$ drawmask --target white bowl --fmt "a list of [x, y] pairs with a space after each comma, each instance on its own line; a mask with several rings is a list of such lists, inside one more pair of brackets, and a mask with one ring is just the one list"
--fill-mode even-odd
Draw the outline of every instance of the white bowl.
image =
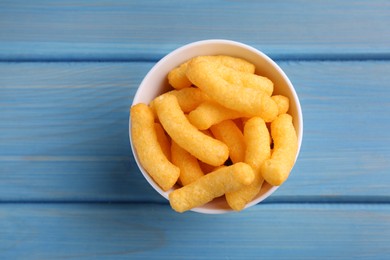
[[[182, 63], [194, 57], [202, 55], [228, 55], [244, 59], [252, 63], [256, 66], [256, 74], [265, 76], [272, 80], [274, 84], [274, 90], [273, 94], [279, 94], [287, 96], [290, 100], [290, 108], [288, 113], [293, 116], [293, 123], [298, 136], [298, 150], [296, 158], [297, 160], [301, 145], [303, 132], [303, 120], [300, 102], [293, 86], [289, 79], [278, 65], [262, 52], [250, 46], [238, 42], [227, 40], [214, 39], [195, 42], [183, 46], [173, 51], [160, 60], [147, 74], [141, 83], [134, 97], [132, 105], [139, 103], [145, 103], [147, 104], [157, 96], [171, 89], [167, 80], [167, 73]], [[218, 198], [202, 206], [194, 208], [192, 211], [209, 214], [218, 214], [231, 212], [233, 211], [227, 204], [224, 198]], [[144, 169], [140, 163], [132, 143], [130, 131], [131, 127], [129, 124], [129, 133], [131, 146], [134, 156], [139, 168], [143, 175], [152, 187], [165, 198], [167, 199], [170, 192], [177, 187], [165, 192], [160, 188]], [[272, 186], [265, 182], [260, 192], [251, 202], [246, 205], [246, 209], [264, 200], [279, 188], [279, 186]]]

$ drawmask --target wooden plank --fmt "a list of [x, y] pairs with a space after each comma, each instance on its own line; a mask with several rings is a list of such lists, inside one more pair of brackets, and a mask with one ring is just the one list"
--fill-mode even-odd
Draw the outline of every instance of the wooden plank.
[[[386, 70], [390, 68], [388, 62], [320, 62], [316, 63], [296, 62], [280, 63], [286, 74], [290, 75], [300, 97], [304, 115], [304, 135], [301, 156], [289, 181], [289, 185], [280, 190], [279, 194], [289, 196], [294, 189], [307, 190], [308, 185], [315, 189], [299, 195], [310, 196], [317, 194], [326, 195], [327, 200], [340, 195], [347, 196], [353, 195], [359, 196], [364, 200], [367, 194], [362, 190], [369, 189], [369, 195], [376, 196], [389, 195], [386, 185], [381, 179], [388, 174], [390, 167], [390, 148], [390, 135], [387, 130], [390, 119], [390, 89], [383, 83], [387, 81]], [[306, 175], [301, 179], [300, 174]]]
[[221, 38], [235, 40], [250, 44], [264, 51], [275, 58], [330, 58], [334, 59], [347, 58], [390, 58], [390, 22], [389, 17], [390, 7], [389, 2], [384, 0], [366, 1], [308, 1], [304, 0], [284, 1], [185, 1], [126, 1], [120, 0], [108, 1], [102, 0], [74, 1], [70, 0], [62, 1], [39, 0], [28, 4], [22, 0], [6, 0], [0, 2], [0, 60], [113, 60], [158, 59], [173, 49], [183, 44], [197, 40]]
[[[153, 201], [166, 202], [149, 187], [136, 166], [129, 146], [128, 129], [129, 106], [139, 83], [154, 63], [0, 63], [0, 200], [5, 201]], [[388, 202], [390, 193], [390, 162], [390, 136], [388, 132], [390, 117], [390, 90], [385, 83], [390, 81], [390, 62], [376, 61], [356, 62], [281, 62], [280, 64], [294, 84], [301, 99], [304, 116], [304, 137], [300, 157], [289, 179], [268, 201], [272, 202], [291, 201], [311, 201]]]
[[261, 258], [292, 259], [328, 259], [332, 257], [343, 259], [367, 258], [372, 259], [385, 259], [390, 253], [388, 242], [390, 238], [390, 205], [355, 205], [347, 204], [335, 205], [321, 204], [317, 205], [285, 204], [256, 206], [251, 209], [237, 214], [215, 215], [205, 215], [189, 212], [182, 214], [175, 213], [166, 205], [121, 204], [117, 205], [98, 204], [6, 204], [0, 206], [0, 255], [4, 259], [53, 259], [72, 258], [95, 259], [162, 259], [211, 259], [257, 259]]

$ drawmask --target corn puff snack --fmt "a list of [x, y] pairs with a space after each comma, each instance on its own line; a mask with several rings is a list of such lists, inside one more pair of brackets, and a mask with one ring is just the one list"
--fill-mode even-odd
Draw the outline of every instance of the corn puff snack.
[[278, 110], [278, 115], [284, 114], [288, 112], [289, 108], [289, 101], [288, 97], [281, 95], [275, 95], [271, 97], [275, 102], [277, 104]]
[[204, 134], [191, 124], [189, 122], [181, 109], [175, 96], [168, 93], [160, 96], [154, 100], [154, 104], [157, 111], [158, 117], [164, 129], [175, 142], [194, 156], [200, 160], [214, 166], [222, 165], [227, 159], [229, 155], [228, 147], [222, 142]]
[[225, 120], [239, 118], [244, 116], [242, 113], [237, 111], [226, 108], [215, 102], [211, 101], [206, 101], [202, 103], [195, 109], [188, 114], [188, 118], [190, 122], [200, 130], [204, 130], [209, 128], [213, 125], [217, 124]]
[[131, 114], [131, 134], [133, 143], [139, 159], [142, 165], [145, 169], [161, 188], [165, 191], [169, 190], [178, 180], [180, 173], [179, 168], [171, 163], [164, 154], [158, 141], [155, 129], [153, 113], [147, 105], [141, 103], [132, 107], [130, 112]]
[[269, 96], [271, 96], [273, 92], [273, 82], [267, 78], [251, 73], [244, 72], [235, 70], [235, 69], [224, 66], [219, 66], [218, 69], [219, 74], [223, 76], [224, 80], [225, 80], [231, 84], [236, 86], [245, 87], [256, 89], [265, 92]]
[[188, 62], [181, 64], [180, 66], [170, 71], [168, 75], [168, 81], [170, 85], [176, 89], [181, 89], [189, 87], [191, 87], [192, 83], [190, 82], [186, 76], [186, 71], [188, 64]]
[[[189, 88], [185, 88], [177, 90], [172, 90], [167, 93], [174, 95], [177, 99], [180, 107], [184, 113], [188, 113], [195, 109], [196, 108], [203, 102], [209, 100], [208, 96], [202, 91], [200, 89], [193, 87], [187, 87]], [[155, 116], [156, 117], [157, 117], [157, 113], [155, 110], [154, 103], [154, 99], [150, 104], [150, 106]]]
[[219, 64], [233, 69], [237, 71], [240, 71], [253, 74], [255, 73], [255, 66], [251, 63], [243, 59], [224, 55], [217, 55], [213, 56], [201, 56], [197, 58], [203, 59], [205, 60], [219, 63]]
[[251, 184], [236, 191], [226, 193], [225, 197], [230, 207], [235, 210], [238, 211], [242, 210], [259, 192], [264, 180], [260, 172], [260, 168], [266, 159], [269, 159], [271, 154], [270, 145], [270, 136], [265, 122], [259, 117], [253, 117], [246, 122], [244, 126], [244, 138], [246, 146], [245, 157], [244, 162], [251, 166], [255, 175], [255, 179]]
[[171, 147], [172, 163], [175, 164], [180, 170], [180, 174], [179, 179], [180, 183], [184, 186], [196, 180], [204, 175], [203, 171], [200, 167], [197, 159], [189, 153], [174, 142], [173, 141]]
[[212, 200], [223, 195], [227, 192], [237, 190], [253, 182], [254, 176], [252, 169], [248, 164], [242, 163], [237, 163], [227, 167], [223, 167], [213, 172], [206, 175], [187, 185], [173, 191], [169, 195], [170, 204], [173, 209], [178, 212], [183, 212], [191, 209], [195, 207], [203, 205]]
[[266, 160], [261, 167], [261, 173], [264, 179], [270, 184], [275, 186], [279, 186], [287, 179], [294, 164], [298, 147], [298, 142], [296, 133], [292, 121], [292, 117], [288, 114], [283, 114], [278, 116], [271, 124], [271, 135], [273, 139], [274, 145], [273, 151], [270, 159]]
[[195, 109], [203, 102], [207, 100], [209, 100], [208, 96], [202, 91], [200, 89], [193, 87], [187, 87], [189, 88], [185, 88], [178, 90], [173, 90], [168, 93], [175, 95], [178, 101], [180, 107], [184, 113], [188, 113]]
[[171, 147], [170, 138], [166, 135], [165, 131], [162, 127], [160, 123], [154, 123], [157, 139], [164, 154], [170, 162], [171, 160]]
[[211, 127], [210, 129], [213, 134], [216, 138], [224, 143], [228, 146], [229, 150], [229, 154], [230, 158], [233, 163], [243, 162], [245, 157], [245, 144], [244, 137], [241, 131], [235, 123], [231, 120], [226, 120], [222, 122]]
[[[220, 55], [215, 56], [201, 56], [197, 57], [197, 58], [218, 63], [219, 64], [229, 67], [236, 70], [254, 74], [255, 70], [255, 66], [245, 60], [228, 56]], [[189, 61], [187, 61], [176, 68], [169, 72], [168, 77], [169, 84], [176, 89], [180, 89], [189, 87], [193, 84], [187, 79], [186, 72]]]
[[263, 91], [257, 89], [230, 84], [225, 78], [226, 76], [219, 68], [218, 63], [209, 62], [199, 59], [193, 58], [187, 67], [186, 75], [191, 82], [202, 90], [211, 98], [220, 104], [230, 109], [235, 110], [247, 115], [258, 116], [262, 117], [266, 122], [270, 122], [274, 120], [278, 113], [278, 108], [275, 102]]

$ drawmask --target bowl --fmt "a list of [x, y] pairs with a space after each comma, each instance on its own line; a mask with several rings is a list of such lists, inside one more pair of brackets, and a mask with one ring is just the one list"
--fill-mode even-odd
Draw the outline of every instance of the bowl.
[[[171, 88], [168, 83], [167, 76], [170, 71], [184, 62], [194, 57], [204, 55], [227, 55], [244, 59], [254, 64], [256, 68], [256, 74], [267, 77], [273, 81], [274, 85], [274, 90], [273, 94], [279, 94], [287, 96], [290, 100], [290, 107], [288, 112], [293, 118], [293, 122], [298, 138], [298, 150], [296, 158], [297, 160], [302, 142], [303, 128], [303, 118], [300, 103], [294, 87], [286, 75], [276, 63], [266, 55], [260, 51], [248, 45], [235, 41], [219, 39], [212, 39], [190, 43], [172, 51], [155, 64], [142, 81], [134, 97], [132, 104], [143, 103], [147, 104], [159, 95], [170, 90]], [[200, 207], [193, 208], [192, 211], [208, 214], [219, 214], [233, 212], [227, 204], [224, 198], [218, 198]], [[132, 143], [130, 131], [131, 127], [129, 123], [129, 132], [131, 148], [135, 159], [141, 172], [150, 185], [162, 196], [168, 200], [168, 195], [176, 186], [166, 192], [161, 189], [145, 170], [140, 163]], [[281, 186], [272, 186], [264, 182], [260, 192], [245, 208], [248, 208], [259, 203], [268, 197], [277, 190]]]

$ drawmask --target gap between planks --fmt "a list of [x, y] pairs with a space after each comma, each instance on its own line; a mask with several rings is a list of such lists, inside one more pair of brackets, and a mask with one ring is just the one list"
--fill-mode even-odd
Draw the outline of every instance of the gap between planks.
[[[255, 206], [270, 205], [282, 205], [286, 204], [305, 205], [315, 205], [319, 204], [334, 205], [356, 205], [381, 204], [390, 205], [390, 197], [384, 196], [278, 196], [272, 197], [272, 196]], [[111, 200], [62, 200], [49, 200], [45, 199], [23, 200], [0, 200], [0, 205], [9, 204], [96, 204], [119, 205], [133, 204], [136, 205], [169, 205], [168, 201], [155, 200], [157, 201], [149, 200], [117, 200], [119, 199]]]
[[[161, 53], [145, 57], [139, 57], [139, 55], [124, 55], [120, 57], [107, 57], [95, 56], [77, 58], [57, 57], [52, 57], [44, 58], [46, 57], [10, 58], [0, 58], [0, 63], [78, 63], [76, 62], [85, 63], [120, 63], [143, 62], [156, 62], [163, 58], [167, 53]], [[390, 61], [390, 52], [384, 52], [382, 53], [328, 53], [330, 54], [322, 53], [312, 53], [304, 54], [300, 53], [272, 54], [266, 54], [275, 61], [280, 62], [284, 62], [293, 61], [298, 62], [302, 61], [306, 62], [329, 61], [334, 61], [338, 62], [343, 61]]]

